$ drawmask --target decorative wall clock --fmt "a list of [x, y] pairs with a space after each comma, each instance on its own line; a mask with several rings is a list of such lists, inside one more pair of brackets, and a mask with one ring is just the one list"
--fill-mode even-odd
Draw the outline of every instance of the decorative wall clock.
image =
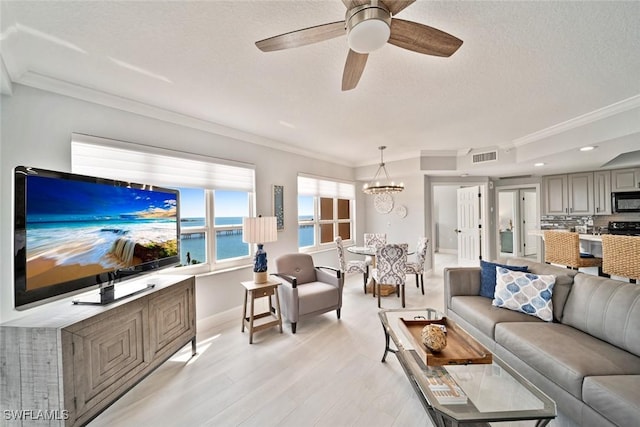
[[405, 218], [407, 214], [407, 208], [403, 205], [397, 205], [394, 209], [394, 211], [398, 217], [403, 218]]
[[382, 214], [386, 214], [392, 211], [394, 203], [393, 198], [390, 194], [377, 194], [374, 198], [374, 207], [377, 212]]

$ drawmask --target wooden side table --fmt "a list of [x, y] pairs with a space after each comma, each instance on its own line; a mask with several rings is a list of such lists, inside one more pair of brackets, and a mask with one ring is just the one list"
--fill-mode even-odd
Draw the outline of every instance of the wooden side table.
[[[270, 280], [263, 284], [257, 284], [253, 281], [245, 281], [241, 283], [245, 289], [244, 303], [243, 308], [242, 333], [247, 325], [249, 332], [249, 343], [252, 344], [254, 332], [278, 325], [281, 334], [282, 332], [282, 322], [278, 292], [278, 287], [282, 283]], [[268, 297], [269, 301], [269, 311], [257, 314], [254, 311], [254, 302], [256, 298]], [[275, 296], [275, 300], [276, 310], [274, 315], [271, 299], [272, 294]], [[247, 303], [250, 299], [250, 311], [247, 318]]]

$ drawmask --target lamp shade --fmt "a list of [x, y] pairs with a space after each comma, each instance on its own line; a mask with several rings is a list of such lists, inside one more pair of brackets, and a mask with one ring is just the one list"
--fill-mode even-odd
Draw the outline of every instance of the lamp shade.
[[276, 217], [243, 217], [243, 242], [248, 243], [262, 243], [277, 241], [277, 226]]

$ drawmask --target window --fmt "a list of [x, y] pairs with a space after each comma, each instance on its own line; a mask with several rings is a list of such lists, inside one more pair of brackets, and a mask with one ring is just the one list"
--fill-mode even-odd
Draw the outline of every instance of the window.
[[354, 223], [353, 216], [354, 210], [355, 188], [353, 184], [314, 178], [306, 176], [298, 176], [299, 249], [304, 250], [316, 250], [333, 243], [336, 236], [340, 236], [345, 241], [351, 240]]
[[249, 254], [249, 244], [242, 242], [242, 218], [249, 216], [249, 204], [250, 194], [246, 192], [217, 190], [214, 193], [214, 225], [216, 238], [216, 242], [215, 246], [216, 250], [215, 259], [219, 261], [242, 257], [247, 257]]
[[252, 166], [222, 160], [165, 150], [83, 135], [72, 134], [72, 169], [74, 173], [98, 176], [132, 182], [153, 184], [180, 189], [180, 253], [182, 266], [188, 266], [196, 273], [243, 264], [250, 262], [250, 249], [248, 244], [242, 242], [242, 218], [254, 214], [254, 171]]
[[181, 261], [182, 265], [189, 265], [206, 263], [208, 259], [206, 242], [208, 233], [206, 218], [206, 209], [205, 190], [201, 189], [187, 188], [179, 188], [180, 194], [180, 229], [181, 233], [180, 246]]

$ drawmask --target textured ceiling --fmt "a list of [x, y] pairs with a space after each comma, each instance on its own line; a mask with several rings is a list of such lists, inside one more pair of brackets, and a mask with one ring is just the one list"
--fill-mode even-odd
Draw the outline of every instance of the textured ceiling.
[[[386, 160], [416, 158], [442, 149], [462, 153], [487, 147], [518, 151], [511, 168], [495, 169], [490, 174], [519, 174], [536, 161], [548, 161], [581, 143], [580, 138], [565, 138], [563, 149], [558, 148], [559, 133], [548, 129], [568, 122], [587, 127], [618, 113], [630, 113], [631, 126], [622, 134], [616, 121], [608, 120], [609, 131], [582, 140], [609, 148], [595, 153], [593, 162], [605, 163], [640, 142], [640, 8], [640, 2], [557, 2], [417, 1], [397, 16], [435, 27], [465, 40], [460, 50], [449, 58], [430, 57], [387, 45], [371, 55], [357, 89], [347, 92], [340, 91], [342, 72], [348, 48], [344, 37], [285, 51], [263, 53], [254, 46], [255, 41], [289, 31], [344, 19], [345, 8], [341, 1], [248, 1], [56, 2], [2, 1], [1, 54], [11, 81], [26, 84], [36, 78], [65, 82], [133, 100], [254, 135], [263, 143], [324, 156], [355, 167], [377, 162], [377, 145], [387, 145]], [[582, 122], [573, 120], [602, 109], [609, 111]], [[623, 111], [609, 107], [627, 99]], [[582, 160], [571, 154], [564, 162], [576, 162]]]

